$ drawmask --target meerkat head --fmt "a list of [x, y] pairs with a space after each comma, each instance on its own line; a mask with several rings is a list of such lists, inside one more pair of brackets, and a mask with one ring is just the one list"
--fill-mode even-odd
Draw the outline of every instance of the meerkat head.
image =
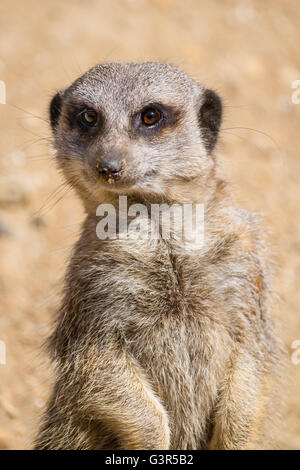
[[167, 63], [112, 63], [97, 65], [79, 78], [68, 88], [56, 94], [50, 103], [50, 119], [53, 132], [58, 164], [63, 171], [67, 180], [77, 189], [82, 198], [100, 199], [104, 191], [110, 191], [126, 194], [136, 192], [161, 196], [167, 195], [177, 187], [187, 187], [193, 181], [204, 181], [211, 172], [214, 162], [212, 152], [216, 144], [221, 121], [222, 109], [221, 101], [215, 92], [204, 88], [181, 71]]

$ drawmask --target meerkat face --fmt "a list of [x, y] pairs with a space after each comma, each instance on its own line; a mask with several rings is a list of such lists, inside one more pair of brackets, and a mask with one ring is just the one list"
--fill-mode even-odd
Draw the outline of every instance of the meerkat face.
[[63, 171], [68, 181], [88, 197], [96, 199], [104, 189], [121, 193], [138, 192], [162, 195], [167, 193], [168, 189], [177, 185], [187, 185], [197, 177], [207, 177], [213, 165], [212, 152], [216, 143], [221, 120], [222, 108], [220, 99], [215, 93], [202, 87], [182, 72], [168, 64], [160, 63], [112, 63], [98, 65], [79, 78], [68, 88], [56, 94], [50, 103], [50, 118], [53, 131], [58, 164]]

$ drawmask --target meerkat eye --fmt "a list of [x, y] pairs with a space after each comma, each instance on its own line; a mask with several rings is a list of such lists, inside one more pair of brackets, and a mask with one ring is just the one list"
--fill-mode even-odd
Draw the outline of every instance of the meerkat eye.
[[91, 127], [95, 125], [98, 119], [98, 115], [96, 111], [91, 108], [86, 108], [80, 115], [80, 119], [83, 125], [84, 124], [86, 126]]
[[159, 110], [153, 107], [149, 107], [142, 112], [141, 116], [143, 124], [144, 124], [147, 126], [152, 126], [156, 124], [160, 121], [161, 117], [161, 114]]

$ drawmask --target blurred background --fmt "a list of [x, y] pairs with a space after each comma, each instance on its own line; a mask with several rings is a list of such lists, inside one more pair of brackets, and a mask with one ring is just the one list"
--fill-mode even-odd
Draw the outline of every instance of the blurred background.
[[286, 406], [276, 439], [279, 448], [300, 449], [300, 362], [292, 359], [292, 343], [300, 338], [300, 216], [300, 141], [299, 137], [300, 105], [292, 102], [293, 82], [300, 79], [300, 6], [298, 0], [267, 1], [219, 0], [77, 0], [0, 0], [0, 79], [6, 86], [6, 103], [0, 105], [0, 339], [6, 346], [6, 364], [0, 363], [0, 449], [29, 448], [49, 390], [52, 373], [41, 346], [51, 327], [51, 322], [58, 304], [62, 278], [71, 247], [78, 234], [83, 212], [75, 196], [62, 185], [62, 180], [56, 170], [51, 150], [47, 111], [50, 98], [58, 90], [68, 85], [83, 72], [97, 63], [107, 61], [136, 61], [155, 60], [168, 61], [182, 68], [205, 85], [218, 91], [223, 98], [225, 110], [218, 151], [235, 197], [244, 208], [264, 214], [264, 230], [276, 263], [273, 284], [279, 297], [273, 314], [281, 320], [280, 335], [288, 349], [289, 377], [282, 399]]

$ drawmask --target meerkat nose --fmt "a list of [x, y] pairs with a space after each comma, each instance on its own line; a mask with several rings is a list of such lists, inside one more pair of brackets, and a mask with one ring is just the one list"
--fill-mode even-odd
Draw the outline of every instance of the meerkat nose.
[[121, 176], [125, 167], [124, 160], [120, 156], [116, 156], [112, 155], [98, 160], [96, 162], [96, 168], [97, 172], [109, 182], [113, 179], [114, 180], [120, 179]]

